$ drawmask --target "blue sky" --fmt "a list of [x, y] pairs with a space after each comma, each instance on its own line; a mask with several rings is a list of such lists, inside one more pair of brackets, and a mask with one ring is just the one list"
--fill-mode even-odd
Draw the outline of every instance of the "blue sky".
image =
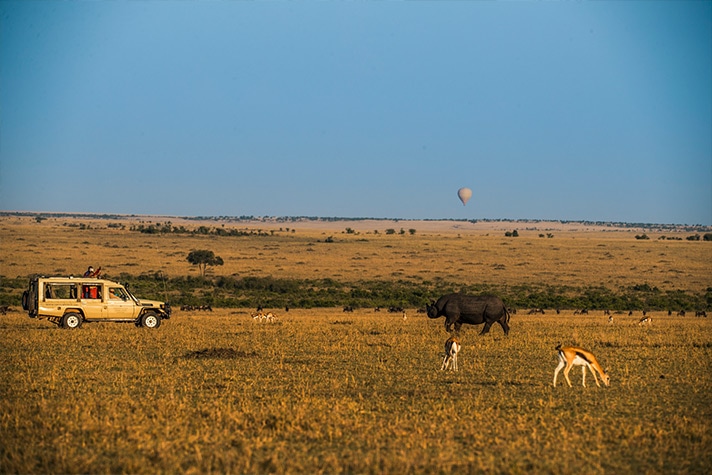
[[[203, 216], [322, 216], [421, 219], [543, 219], [712, 224], [712, 1], [563, 2], [210, 2], [134, 1], [95, 2], [71, 1], [0, 1], [0, 209], [7, 210]], [[465, 208], [455, 194], [462, 185], [473, 189], [473, 197]]]

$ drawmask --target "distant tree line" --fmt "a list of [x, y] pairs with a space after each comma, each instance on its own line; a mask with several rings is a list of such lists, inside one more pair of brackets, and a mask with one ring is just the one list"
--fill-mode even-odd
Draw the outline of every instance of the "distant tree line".
[[[703, 233], [712, 231], [712, 227], [699, 224], [690, 225], [685, 224], [636, 223], [607, 221], [528, 219], [488, 218], [475, 219], [453, 218], [444, 218], [430, 219], [426, 218], [421, 221], [444, 221], [476, 223], [480, 222], [511, 223], [546, 223], [577, 224], [585, 226], [620, 228], [638, 228], [658, 232], [670, 231]], [[243, 215], [241, 216], [184, 216], [179, 218], [184, 220], [201, 221], [236, 222], [253, 222], [257, 221], [268, 222], [289, 222], [312, 221], [326, 222], [359, 221], [367, 220], [405, 222], [422, 220], [416, 219], [366, 217], [329, 217], [307, 216], [261, 216]], [[133, 214], [124, 215], [116, 214], [106, 214], [49, 212], [0, 211], [0, 217], [8, 216], [19, 217], [33, 217], [39, 222], [46, 219], [66, 217], [73, 218], [117, 220], [141, 217]]]
[[[510, 308], [580, 309], [622, 311], [637, 310], [712, 310], [712, 286], [700, 293], [678, 290], [661, 290], [644, 282], [615, 290], [600, 286], [582, 287], [530, 284], [502, 287], [491, 285], [464, 285], [452, 282], [438, 281], [433, 282], [368, 280], [353, 282], [344, 282], [329, 278], [319, 279], [295, 279], [271, 277], [201, 276], [184, 276], [170, 277], [158, 272], [138, 275], [125, 273], [107, 278], [129, 284], [130, 289], [139, 297], [167, 300], [176, 308], [182, 305], [209, 305], [213, 307], [250, 308], [260, 305], [266, 308], [309, 308], [350, 306], [354, 308], [368, 308], [398, 306], [406, 308], [421, 308], [433, 299], [450, 292], [464, 292], [470, 294], [492, 293], [501, 297]], [[21, 292], [27, 288], [28, 278], [2, 278], [0, 282], [0, 305], [20, 306]]]
[[[218, 227], [200, 226], [196, 228], [187, 228], [183, 225], [175, 226], [170, 222], [132, 225], [129, 229], [132, 231], [148, 234], [183, 234], [213, 236], [270, 236], [276, 234], [277, 230], [264, 231], [259, 229], [239, 229]], [[290, 232], [289, 227], [285, 231]], [[280, 227], [279, 231], [283, 231]]]

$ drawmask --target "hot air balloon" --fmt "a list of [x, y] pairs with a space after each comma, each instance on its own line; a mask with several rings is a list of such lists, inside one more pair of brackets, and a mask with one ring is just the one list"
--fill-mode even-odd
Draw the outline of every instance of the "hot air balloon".
[[459, 198], [462, 202], [464, 207], [472, 195], [472, 190], [468, 188], [464, 187], [459, 189], [457, 193]]

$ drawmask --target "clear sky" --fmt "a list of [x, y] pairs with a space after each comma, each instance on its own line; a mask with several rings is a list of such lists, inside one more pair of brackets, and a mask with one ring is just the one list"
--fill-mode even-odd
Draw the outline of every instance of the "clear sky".
[[[425, 219], [550, 219], [695, 224], [712, 225], [712, 1], [529, 2], [449, 2], [27, 1], [0, 1], [0, 210], [207, 216], [302, 216]], [[473, 189], [472, 200], [464, 208], [455, 194], [462, 185]]]

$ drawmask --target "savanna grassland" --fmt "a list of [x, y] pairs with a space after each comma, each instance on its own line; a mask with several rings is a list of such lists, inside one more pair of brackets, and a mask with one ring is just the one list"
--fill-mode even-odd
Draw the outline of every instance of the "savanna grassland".
[[[637, 284], [646, 284], [664, 291], [682, 290], [702, 294], [712, 285], [712, 246], [711, 242], [683, 240], [690, 232], [647, 232], [650, 240], [636, 240], [640, 230], [573, 227], [550, 229], [545, 224], [531, 229], [519, 229], [519, 238], [506, 238], [503, 226], [517, 226], [506, 222], [494, 227], [487, 224], [371, 221], [324, 223], [317, 227], [310, 223], [255, 223], [195, 222], [171, 218], [103, 220], [59, 217], [46, 219], [39, 224], [31, 217], [0, 217], [0, 275], [10, 278], [35, 274], [52, 275], [81, 275], [88, 265], [101, 266], [108, 277], [160, 273], [169, 276], [198, 276], [198, 268], [187, 262], [186, 257], [191, 250], [209, 249], [224, 260], [223, 266], [208, 268], [209, 275], [303, 279], [326, 278], [347, 282], [369, 279], [388, 281], [431, 282], [445, 281], [458, 285], [481, 284], [502, 288], [518, 285], [555, 285], [581, 288], [598, 287], [616, 289]], [[130, 229], [170, 222], [172, 226], [261, 233], [235, 237], [195, 234], [145, 234]], [[387, 235], [388, 228], [397, 232]]]
[[[638, 315], [616, 314], [611, 324], [600, 310], [576, 317], [571, 310], [528, 317], [522, 310], [512, 317], [509, 337], [496, 325], [487, 336], [477, 336], [479, 328], [465, 327], [459, 373], [438, 371], [446, 334], [442, 324], [408, 307], [407, 317], [363, 308], [347, 314], [339, 308], [279, 308], [277, 323], [258, 323], [249, 316], [253, 308], [220, 308], [211, 313], [178, 312], [154, 331], [123, 324], [87, 324], [75, 331], [61, 330], [46, 321], [32, 320], [17, 310], [0, 317], [0, 360], [4, 378], [0, 390], [0, 473], [453, 473], [708, 473], [712, 462], [712, 374], [712, 319], [671, 316], [662, 310], [652, 312], [653, 324], [639, 326]], [[633, 238], [640, 230], [521, 230], [517, 238], [505, 238], [502, 230], [448, 226], [441, 230], [410, 223], [331, 224], [331, 229], [300, 228], [298, 223], [280, 224], [253, 235], [146, 234], [130, 230], [135, 220], [116, 220], [124, 227], [107, 227], [107, 220], [5, 217], [0, 220], [0, 274], [8, 279], [36, 274], [80, 275], [87, 265], [102, 266], [109, 276], [162, 272], [169, 276], [198, 275], [185, 256], [193, 249], [211, 249], [225, 260], [210, 275], [322, 277], [348, 282], [370, 279], [423, 285], [440, 280], [457, 284], [487, 283], [495, 289], [534, 283], [560, 286], [621, 288], [636, 285], [703, 295], [712, 284], [712, 243], [684, 241]], [[574, 387], [552, 385], [557, 343], [581, 345], [594, 352], [611, 377], [611, 387], [596, 387], [590, 375], [583, 389], [580, 369], [570, 372]], [[406, 233], [387, 234], [384, 228], [403, 226]]]
[[[707, 473], [712, 463], [712, 378], [709, 369], [712, 352], [712, 335], [710, 319], [655, 315], [651, 326], [637, 326], [635, 318], [621, 316], [610, 325], [603, 316], [513, 317], [511, 334], [506, 338], [498, 326], [481, 338], [473, 328], [463, 333], [459, 373], [439, 371], [441, 348], [447, 336], [440, 322], [415, 313], [407, 318], [372, 311], [349, 314], [323, 309], [290, 311], [273, 324], [255, 323], [246, 311], [220, 310], [208, 316], [179, 314], [153, 332], [119, 324], [90, 324], [77, 331], [65, 331], [15, 313], [3, 318], [0, 355], [5, 381], [0, 390], [0, 472], [11, 473], [449, 473], [454, 471], [500, 473]], [[557, 342], [580, 344], [594, 351], [611, 376], [611, 387], [581, 386], [579, 369], [571, 372], [574, 387], [552, 386]]]

